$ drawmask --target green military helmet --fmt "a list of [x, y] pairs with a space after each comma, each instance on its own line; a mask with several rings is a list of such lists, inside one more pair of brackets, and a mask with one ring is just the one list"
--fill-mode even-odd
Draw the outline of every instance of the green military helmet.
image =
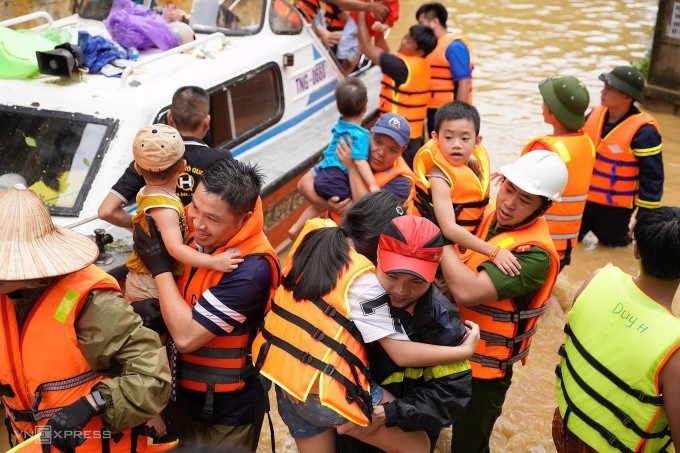
[[643, 91], [645, 83], [645, 80], [642, 74], [634, 68], [630, 66], [620, 66], [615, 68], [609, 73], [604, 73], [599, 76], [600, 80], [634, 99], [639, 102], [644, 102], [644, 98]]
[[579, 130], [584, 126], [585, 120], [584, 114], [589, 104], [590, 99], [588, 91], [584, 84], [576, 78], [572, 76], [562, 76], [555, 78], [550, 78], [543, 81], [539, 84], [539, 90], [543, 98], [553, 115], [564, 125], [572, 130]]

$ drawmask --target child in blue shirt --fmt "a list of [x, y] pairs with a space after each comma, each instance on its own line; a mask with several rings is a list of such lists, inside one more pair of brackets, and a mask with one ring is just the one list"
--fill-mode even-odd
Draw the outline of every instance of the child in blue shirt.
[[[336, 147], [341, 138], [352, 147], [351, 156], [355, 163], [361, 177], [370, 192], [376, 192], [380, 190], [368, 161], [369, 153], [369, 131], [361, 126], [367, 107], [367, 91], [363, 82], [355, 78], [349, 77], [339, 83], [335, 91], [337, 108], [342, 115], [332, 130], [333, 136], [329, 145], [323, 153], [323, 160], [312, 169], [314, 177], [314, 190], [318, 196], [327, 200], [333, 197], [338, 197], [340, 201], [352, 197], [347, 168], [341, 163], [336, 153]], [[303, 213], [289, 231], [289, 236], [294, 239], [299, 233], [307, 220], [319, 216], [322, 211], [314, 206], [309, 206]]]

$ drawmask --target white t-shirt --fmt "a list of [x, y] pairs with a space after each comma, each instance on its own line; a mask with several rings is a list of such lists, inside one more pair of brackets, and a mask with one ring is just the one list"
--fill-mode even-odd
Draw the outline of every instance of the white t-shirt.
[[390, 308], [389, 303], [389, 297], [372, 271], [355, 279], [348, 291], [348, 301], [350, 308], [349, 319], [354, 322], [366, 343], [370, 343], [385, 337], [396, 340], [409, 341], [399, 320]]

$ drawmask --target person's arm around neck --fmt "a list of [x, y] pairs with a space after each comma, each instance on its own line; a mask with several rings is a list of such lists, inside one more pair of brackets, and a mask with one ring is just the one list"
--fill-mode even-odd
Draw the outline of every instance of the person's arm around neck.
[[162, 313], [169, 332], [179, 352], [185, 353], [189, 353], [198, 349], [216, 336], [193, 319], [192, 309], [181, 296], [175, 282], [174, 277], [171, 272], [164, 272], [154, 277], [158, 288], [159, 299]]
[[123, 208], [124, 203], [122, 199], [112, 192], [109, 192], [101, 204], [98, 210], [98, 217], [102, 220], [106, 221], [113, 225], [131, 230], [133, 228], [132, 215], [128, 214]]
[[444, 278], [453, 297], [455, 303], [461, 306], [473, 306], [498, 301], [498, 294], [495, 285], [487, 272], [483, 270], [477, 273], [468, 268], [459, 258], [453, 246], [445, 246], [441, 261], [441, 267]]

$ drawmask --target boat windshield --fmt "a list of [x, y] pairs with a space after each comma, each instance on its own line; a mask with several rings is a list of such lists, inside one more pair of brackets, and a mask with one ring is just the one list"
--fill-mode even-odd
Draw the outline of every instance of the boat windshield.
[[265, 1], [261, 0], [194, 0], [190, 16], [190, 24], [195, 31], [204, 33], [221, 32], [227, 35], [250, 35], [258, 33], [261, 29], [264, 21]]
[[0, 105], [0, 134], [3, 138], [0, 142], [0, 191], [19, 183], [24, 185], [39, 194], [48, 206], [52, 214], [71, 216], [78, 215], [117, 124], [114, 120], [104, 120], [77, 114], [4, 106]]

